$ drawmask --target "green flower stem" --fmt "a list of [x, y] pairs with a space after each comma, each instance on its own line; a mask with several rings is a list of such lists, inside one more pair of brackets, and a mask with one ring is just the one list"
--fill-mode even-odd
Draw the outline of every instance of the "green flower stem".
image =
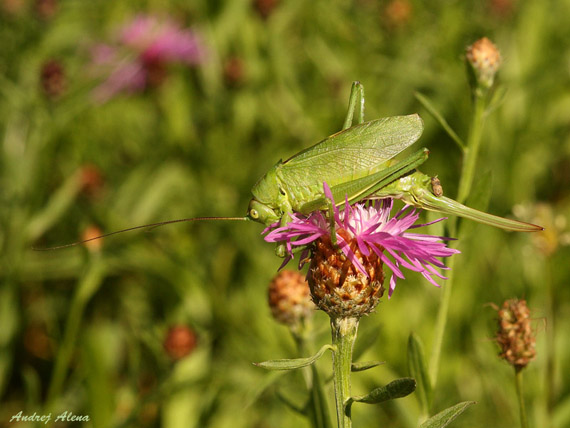
[[358, 327], [359, 319], [352, 317], [346, 318], [331, 318], [332, 339], [334, 348], [333, 353], [333, 374], [338, 427], [341, 428], [348, 428], [352, 427], [350, 415], [345, 412], [345, 404], [351, 394], [351, 386], [350, 379], [353, 349]]
[[439, 364], [444, 335], [446, 327], [450, 304], [454, 273], [454, 256], [446, 262], [450, 270], [446, 271], [447, 279], [443, 287], [443, 294], [438, 313], [436, 324], [434, 340], [430, 360], [430, 364], [429, 369], [430, 373], [430, 377], [432, 384], [432, 388], [435, 389], [439, 368]]
[[552, 275], [553, 269], [553, 262], [550, 256], [546, 260], [544, 280], [546, 284], [546, 318], [548, 321], [548, 327], [546, 331], [546, 393], [545, 393], [547, 413], [548, 417], [551, 416], [556, 403], [556, 391], [555, 360], [556, 353], [555, 340], [555, 331], [556, 325], [554, 304], [555, 306], [555, 299], [554, 284]]
[[[463, 151], [464, 159], [459, 183], [459, 187], [457, 200], [463, 203], [469, 194], [473, 183], [476, 169], [476, 162], [482, 137], [485, 116], [486, 102], [486, 94], [479, 91], [475, 91], [473, 116], [466, 146]], [[448, 279], [445, 283], [441, 303], [439, 307], [434, 340], [430, 361], [430, 376], [434, 389], [437, 381], [441, 351], [446, 327], [453, 286], [454, 270], [455, 258], [451, 258], [446, 265], [451, 269], [448, 271]], [[459, 239], [450, 244], [450, 246], [458, 245], [456, 243], [460, 242], [461, 235], [457, 228], [457, 217], [449, 222], [450, 236], [454, 236]]]
[[463, 151], [464, 158], [457, 199], [462, 203], [466, 200], [470, 192], [473, 183], [477, 160], [483, 129], [486, 105], [486, 96], [482, 94], [475, 95], [473, 117], [467, 142], [467, 146]]
[[[331, 428], [331, 425], [328, 406], [323, 390], [323, 384], [317, 369], [316, 364], [311, 364], [310, 367], [303, 368], [303, 375], [309, 395], [309, 411], [308, 415], [313, 428]], [[298, 334], [291, 332], [297, 345], [299, 356], [302, 357], [312, 354], [312, 349], [308, 349], [307, 342], [306, 334]]]
[[528, 428], [528, 421], [525, 408], [523, 392], [522, 375], [522, 369], [517, 369], [515, 366], [515, 378], [516, 390], [518, 398], [519, 403], [521, 428]]

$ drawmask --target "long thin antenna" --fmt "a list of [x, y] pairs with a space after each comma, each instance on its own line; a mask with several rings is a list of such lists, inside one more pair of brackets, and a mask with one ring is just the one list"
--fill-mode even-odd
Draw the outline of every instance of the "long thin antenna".
[[33, 250], [38, 251], [48, 251], [62, 249], [79, 245], [92, 241], [118, 234], [135, 230], [147, 228], [154, 228], [170, 224], [176, 223], [196, 221], [249, 221], [249, 217], [198, 217], [194, 218], [191, 218], [172, 220], [148, 224], [128, 228], [108, 233], [77, 242], [53, 247], [43, 248], [38, 248], [32, 247]]

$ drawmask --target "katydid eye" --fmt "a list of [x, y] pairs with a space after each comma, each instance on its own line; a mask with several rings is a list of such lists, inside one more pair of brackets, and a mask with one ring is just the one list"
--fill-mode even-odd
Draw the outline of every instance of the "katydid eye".
[[250, 212], [250, 216], [254, 219], [255, 219], [259, 218], [259, 214], [256, 209], [251, 209]]

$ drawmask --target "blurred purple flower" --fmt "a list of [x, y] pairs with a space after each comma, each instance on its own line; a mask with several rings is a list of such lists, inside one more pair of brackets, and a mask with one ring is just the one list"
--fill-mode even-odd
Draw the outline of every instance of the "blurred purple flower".
[[178, 63], [183, 63], [187, 65], [197, 65], [203, 60], [205, 50], [199, 37], [191, 30], [182, 28], [171, 19], [160, 19], [154, 16], [144, 15], [139, 15], [121, 29], [117, 45], [98, 44], [92, 50], [92, 65], [106, 72], [107, 79], [94, 89], [94, 98], [100, 102], [104, 102], [121, 92], [133, 93], [141, 91], [150, 86], [155, 86], [161, 83], [166, 74], [166, 68], [169, 64]]
[[[392, 198], [362, 204], [358, 203], [352, 206], [346, 200], [344, 212], [340, 212], [335, 205], [331, 191], [325, 182], [324, 189], [326, 197], [333, 202], [334, 209], [335, 231], [339, 248], [358, 270], [368, 276], [366, 271], [350, 246], [351, 241], [355, 241], [359, 250], [364, 256], [368, 256], [372, 250], [392, 272], [389, 289], [390, 298], [396, 286], [396, 278], [405, 279], [400, 266], [422, 274], [430, 283], [439, 287], [432, 276], [442, 279], [448, 279], [435, 269], [449, 269], [437, 258], [450, 256], [461, 251], [449, 248], [441, 241], [452, 240], [451, 238], [408, 232], [408, 230], [430, 225], [445, 219], [441, 218], [429, 223], [414, 225], [420, 214], [407, 205], [394, 216], [390, 218], [393, 202]], [[266, 242], [285, 242], [289, 253], [283, 264], [283, 266], [293, 259], [293, 247], [305, 246], [322, 237], [331, 236], [330, 222], [322, 211], [316, 211], [307, 216], [297, 213], [290, 214], [292, 221], [283, 227], [279, 227], [279, 223], [275, 223], [264, 230]], [[301, 257], [300, 265], [306, 262], [309, 249], [305, 249]], [[394, 259], [392, 260], [386, 255], [384, 250]]]

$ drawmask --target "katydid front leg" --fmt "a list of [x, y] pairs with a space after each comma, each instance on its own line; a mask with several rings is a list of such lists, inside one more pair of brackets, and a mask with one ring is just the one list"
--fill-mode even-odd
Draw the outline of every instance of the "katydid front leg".
[[[352, 126], [353, 120], [356, 113], [356, 121], [358, 125], [364, 122], [364, 106], [365, 102], [363, 85], [358, 81], [354, 81], [352, 84], [347, 115], [344, 122], [342, 130], [346, 130]], [[329, 220], [331, 235], [331, 242], [333, 246], [337, 247], [337, 240], [334, 213], [332, 202], [327, 199], [328, 203]]]
[[358, 125], [364, 122], [364, 106], [365, 102], [364, 95], [364, 90], [363, 85], [358, 81], [352, 82], [351, 93], [349, 99], [349, 103], [347, 115], [342, 129], [343, 130], [350, 128], [352, 125], [353, 119], [356, 112], [356, 121]]

